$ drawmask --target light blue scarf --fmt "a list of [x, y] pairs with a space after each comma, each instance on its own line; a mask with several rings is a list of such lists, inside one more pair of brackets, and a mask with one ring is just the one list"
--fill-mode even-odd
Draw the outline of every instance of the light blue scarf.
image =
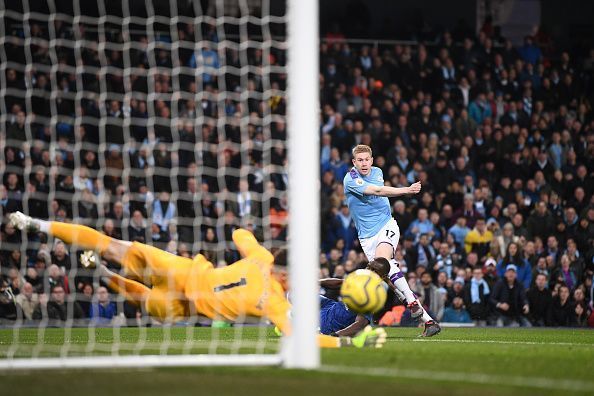
[[471, 280], [471, 302], [474, 303], [480, 303], [480, 296], [479, 287], [482, 283], [484, 295], [486, 295], [490, 294], [490, 290], [488, 285], [486, 281], [482, 278], [481, 281], [477, 281], [473, 277]]

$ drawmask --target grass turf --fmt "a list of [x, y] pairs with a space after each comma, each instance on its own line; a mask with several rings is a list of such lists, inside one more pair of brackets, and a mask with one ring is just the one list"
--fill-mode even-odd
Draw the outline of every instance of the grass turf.
[[[276, 368], [180, 368], [96, 370], [98, 369], [16, 372], [0, 372], [0, 382], [14, 394], [64, 395], [84, 392], [85, 396], [111, 394], [167, 395], [172, 394], [260, 395], [273, 394], [293, 395], [313, 394], [336, 395], [363, 393], [375, 394], [403, 392], [409, 395], [455, 395], [594, 394], [594, 331], [546, 329], [444, 329], [439, 336], [429, 339], [417, 339], [418, 329], [388, 328], [388, 341], [383, 349], [373, 350], [343, 349], [322, 351], [322, 368], [315, 371], [283, 370]], [[72, 354], [83, 352], [88, 344], [89, 329], [74, 329], [66, 335], [62, 329], [47, 329], [42, 338], [44, 343], [41, 355], [55, 355], [66, 342]], [[116, 337], [125, 349], [134, 346], [139, 338], [148, 341], [140, 353], [158, 353], [166, 337], [160, 328], [147, 329], [144, 334], [133, 328], [123, 328]], [[24, 329], [19, 332], [16, 356], [25, 356], [33, 352], [41, 335], [34, 329]], [[94, 329], [91, 334], [94, 338], [95, 354], [111, 353], [115, 332], [111, 329]], [[207, 352], [212, 330], [209, 328], [197, 328], [190, 335], [194, 352]], [[170, 333], [171, 353], [181, 352], [188, 337], [188, 328], [173, 328]], [[220, 354], [232, 350], [238, 329], [219, 329]], [[250, 344], [240, 352], [254, 352], [262, 328], [241, 328], [242, 337]], [[12, 330], [0, 330], [0, 356], [4, 357], [14, 346], [15, 339]], [[259, 350], [274, 351], [278, 342], [269, 328], [264, 333], [269, 348]]]

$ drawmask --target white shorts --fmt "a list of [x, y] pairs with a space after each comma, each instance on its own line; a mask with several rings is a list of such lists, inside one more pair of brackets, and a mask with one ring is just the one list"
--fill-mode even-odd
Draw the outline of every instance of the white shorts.
[[375, 258], [376, 248], [381, 243], [386, 243], [391, 245], [393, 249], [393, 257], [399, 242], [400, 233], [399, 228], [395, 219], [391, 218], [374, 237], [360, 239], [361, 246], [368, 260], [371, 261]]

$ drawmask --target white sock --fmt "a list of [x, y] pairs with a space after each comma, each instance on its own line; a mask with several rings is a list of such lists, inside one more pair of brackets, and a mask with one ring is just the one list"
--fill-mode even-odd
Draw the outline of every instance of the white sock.
[[429, 321], [432, 321], [433, 319], [427, 312], [427, 311], [423, 309], [423, 314], [420, 320], [421, 320], [422, 323], [425, 323]]
[[416, 300], [416, 298], [414, 294], [410, 288], [404, 276], [402, 276], [397, 279], [393, 280], [393, 282], [397, 289], [405, 296], [407, 303], [410, 303]]
[[390, 267], [389, 278], [395, 286], [397, 290], [395, 293], [400, 300], [404, 302], [409, 303], [415, 301], [416, 297], [410, 288], [406, 280], [395, 259], [390, 259]]
[[33, 220], [38, 224], [39, 228], [39, 232], [40, 231], [47, 234], [49, 233], [50, 229], [51, 222], [49, 221], [42, 220], [38, 219]]

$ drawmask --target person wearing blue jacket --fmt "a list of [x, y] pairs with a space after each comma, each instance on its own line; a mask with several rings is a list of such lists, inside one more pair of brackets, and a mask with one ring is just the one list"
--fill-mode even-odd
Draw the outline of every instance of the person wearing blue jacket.
[[499, 278], [503, 278], [506, 267], [510, 264], [514, 264], [517, 268], [517, 280], [523, 285], [525, 290], [530, 288], [532, 277], [532, 270], [528, 261], [521, 257], [520, 249], [518, 244], [512, 241], [508, 246], [505, 257], [497, 263], [496, 270]]

